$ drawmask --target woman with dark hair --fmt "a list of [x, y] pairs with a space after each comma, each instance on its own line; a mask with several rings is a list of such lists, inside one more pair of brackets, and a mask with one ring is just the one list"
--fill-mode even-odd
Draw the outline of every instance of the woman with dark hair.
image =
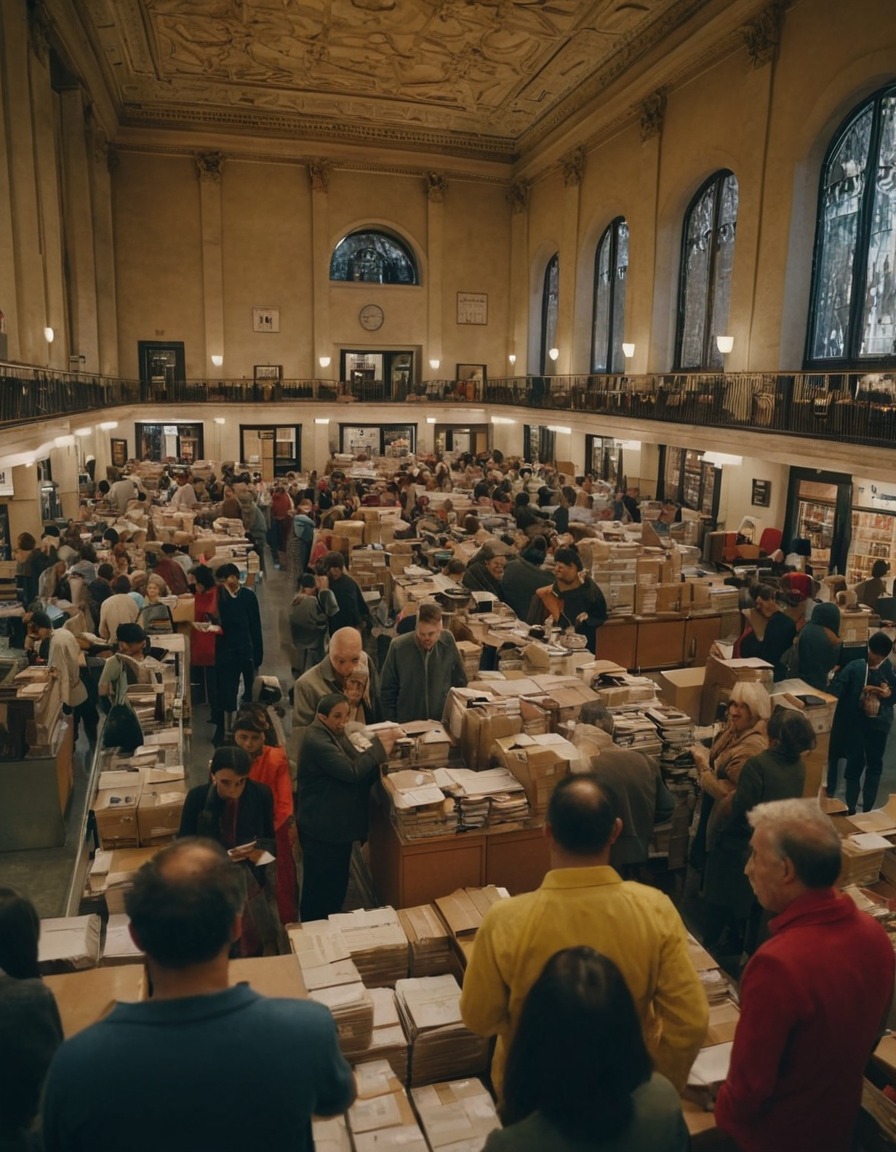
[[613, 961], [587, 946], [559, 950], [549, 961], [526, 997], [507, 1063], [502, 1114], [506, 1129], [490, 1134], [484, 1152], [583, 1152], [587, 1149], [608, 1152], [685, 1152], [690, 1145], [678, 1095], [670, 1082], [652, 1069], [634, 1002], [622, 974]]
[[816, 736], [808, 719], [796, 709], [778, 707], [771, 715], [766, 726], [768, 748], [746, 760], [739, 774], [735, 790], [721, 800], [716, 800], [707, 845], [708, 852], [703, 887], [706, 916], [705, 946], [721, 953], [740, 955], [747, 940], [746, 929], [755, 905], [755, 896], [744, 870], [748, 858], [751, 831], [747, 815], [757, 804], [802, 797], [807, 768], [801, 756], [816, 746]]
[[11, 888], [0, 888], [0, 1050], [3, 1054], [3, 1074], [0, 1078], [0, 1147], [26, 1151], [41, 1146], [32, 1142], [29, 1133], [38, 1111], [43, 1082], [53, 1056], [63, 1039], [62, 1026], [54, 997], [38, 976], [39, 917], [32, 902]]
[[538, 624], [548, 620], [566, 631], [585, 636], [588, 650], [595, 654], [597, 650], [597, 630], [606, 621], [608, 612], [605, 598], [600, 588], [590, 576], [583, 573], [583, 563], [577, 549], [571, 546], [558, 549], [555, 554], [555, 578], [551, 585], [537, 589], [529, 613], [528, 622]]
[[205, 690], [205, 698], [213, 717], [217, 711], [217, 695], [215, 666], [217, 637], [220, 631], [218, 623], [218, 592], [214, 573], [205, 563], [195, 566], [191, 574], [194, 585], [194, 625], [190, 637], [190, 664], [197, 669]]
[[217, 749], [209, 765], [210, 784], [199, 784], [186, 795], [178, 837], [199, 836], [215, 840], [225, 848], [233, 860], [244, 866], [247, 894], [238, 951], [241, 956], [276, 955], [280, 950], [280, 932], [273, 885], [267, 884], [266, 865], [272, 861], [276, 848], [273, 795], [269, 786], [250, 779], [251, 761], [248, 753], [239, 747], [224, 746]]
[[786, 670], [781, 662], [784, 655], [790, 648], [796, 636], [796, 623], [779, 605], [777, 589], [770, 585], [759, 585], [749, 590], [755, 606], [744, 612], [747, 626], [739, 639], [736, 654], [744, 658], [760, 658], [773, 666], [775, 682], [786, 678]]

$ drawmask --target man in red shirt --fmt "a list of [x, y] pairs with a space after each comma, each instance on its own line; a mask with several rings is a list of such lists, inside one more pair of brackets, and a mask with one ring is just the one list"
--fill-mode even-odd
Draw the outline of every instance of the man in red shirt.
[[748, 815], [754, 830], [746, 873], [761, 905], [777, 915], [770, 922], [771, 935], [750, 960], [740, 983], [741, 1013], [734, 1040], [729, 1074], [714, 1106], [717, 1124], [741, 1152], [843, 1152], [853, 1146], [853, 1132], [860, 1106], [863, 1070], [882, 1031], [893, 993], [895, 954], [883, 928], [834, 887], [842, 865], [838, 832], [813, 800], [787, 800], [759, 805]]

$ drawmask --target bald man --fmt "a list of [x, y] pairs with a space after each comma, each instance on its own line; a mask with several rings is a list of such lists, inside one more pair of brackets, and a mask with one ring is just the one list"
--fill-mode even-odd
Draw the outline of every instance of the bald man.
[[315, 718], [318, 703], [325, 695], [343, 692], [348, 678], [354, 672], [360, 670], [368, 675], [368, 686], [364, 701], [365, 719], [370, 723], [382, 720], [377, 670], [364, 652], [361, 633], [354, 626], [339, 629], [331, 636], [328, 654], [318, 663], [300, 676], [294, 686], [293, 713], [293, 730], [296, 735], [296, 757], [298, 761], [305, 729]]

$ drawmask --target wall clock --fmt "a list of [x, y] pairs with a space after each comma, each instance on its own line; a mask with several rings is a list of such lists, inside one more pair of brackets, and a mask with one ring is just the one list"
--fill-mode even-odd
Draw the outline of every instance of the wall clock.
[[362, 327], [369, 331], [376, 331], [383, 325], [384, 319], [384, 312], [382, 308], [375, 304], [370, 304], [363, 307], [359, 314], [359, 321]]

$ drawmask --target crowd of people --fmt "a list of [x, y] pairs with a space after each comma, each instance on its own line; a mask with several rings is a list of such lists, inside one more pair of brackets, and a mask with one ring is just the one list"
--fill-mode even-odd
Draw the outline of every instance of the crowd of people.
[[[494, 457], [414, 462], [387, 481], [354, 480], [339, 471], [270, 485], [231, 470], [206, 483], [179, 472], [164, 486], [174, 506], [243, 520], [248, 541], [286, 573], [293, 646], [292, 739], [287, 741], [276, 713], [256, 700], [265, 658], [258, 598], [242, 585], [237, 565], [194, 563], [184, 545], [166, 544], [150, 566], [145, 534], [104, 528], [86, 543], [82, 524], [17, 541], [26, 637], [33, 656], [57, 670], [65, 706], [95, 744], [100, 706], [111, 709], [103, 731], [136, 747], [141, 733], [127, 731], [127, 686], [155, 632], [173, 627], [165, 595], [195, 595], [191, 659], [209, 707], [216, 747], [207, 779], [187, 793], [179, 839], [142, 868], [126, 901], [134, 939], [146, 954], [153, 999], [116, 1007], [106, 1019], [63, 1045], [58, 1013], [36, 970], [38, 920], [26, 898], [0, 890], [0, 1033], [20, 1058], [17, 1077], [0, 1087], [0, 1149], [87, 1149], [100, 1129], [125, 1130], [134, 1149], [224, 1147], [260, 1140], [266, 1148], [310, 1148], [310, 1117], [341, 1113], [355, 1097], [351, 1073], [339, 1053], [332, 1018], [315, 1004], [267, 1000], [228, 982], [228, 959], [285, 952], [284, 924], [325, 918], [344, 907], [354, 844], [367, 840], [370, 791], [408, 722], [441, 719], [449, 690], [467, 684], [464, 667], [439, 605], [424, 601], [404, 613], [383, 653], [370, 642], [371, 613], [332, 529], [365, 506], [395, 507], [424, 565], [438, 548], [443, 572], [467, 590], [490, 593], [535, 627], [554, 626], [596, 653], [608, 606], [577, 548], [605, 522], [636, 519], [638, 504], [627, 491]], [[538, 890], [495, 903], [483, 921], [464, 980], [460, 1011], [470, 1030], [496, 1039], [491, 1079], [506, 1127], [489, 1138], [487, 1152], [684, 1150], [690, 1146], [679, 1097], [707, 1032], [708, 1009], [678, 909], [658, 888], [640, 882], [653, 826], [669, 817], [673, 802], [655, 760], [612, 744], [613, 717], [604, 707], [585, 706], [572, 736], [582, 760], [551, 794], [546, 823], [551, 867]], [[885, 931], [838, 892], [840, 837], [817, 803], [800, 799], [815, 732], [799, 712], [774, 709], [764, 687], [743, 683], [732, 690], [725, 721], [710, 748], [693, 748], [702, 800], [690, 861], [702, 898], [707, 948], [746, 960], [731, 1068], [716, 1101], [717, 1127], [692, 1146], [746, 1152], [847, 1152], [859, 1111], [863, 1070], [886, 1019], [893, 989], [894, 953]], [[791, 647], [808, 682], [838, 695], [827, 791], [836, 792], [838, 761], [846, 758], [846, 804], [873, 807], [896, 685], [886, 634], [873, 635], [866, 660], [842, 664], [836, 604], [809, 605], [795, 619], [785, 589], [754, 588], [739, 650], [766, 655], [781, 679]], [[96, 495], [122, 515], [148, 497], [131, 477], [113, 477]], [[223, 1107], [196, 1109], [230, 1075], [223, 1046], [239, 1056], [239, 1088]], [[471, 488], [476, 509], [458, 523], [448, 493]], [[47, 611], [60, 599], [76, 607], [61, 628]], [[143, 1098], [166, 1101], [135, 1126], [132, 1115]]]

